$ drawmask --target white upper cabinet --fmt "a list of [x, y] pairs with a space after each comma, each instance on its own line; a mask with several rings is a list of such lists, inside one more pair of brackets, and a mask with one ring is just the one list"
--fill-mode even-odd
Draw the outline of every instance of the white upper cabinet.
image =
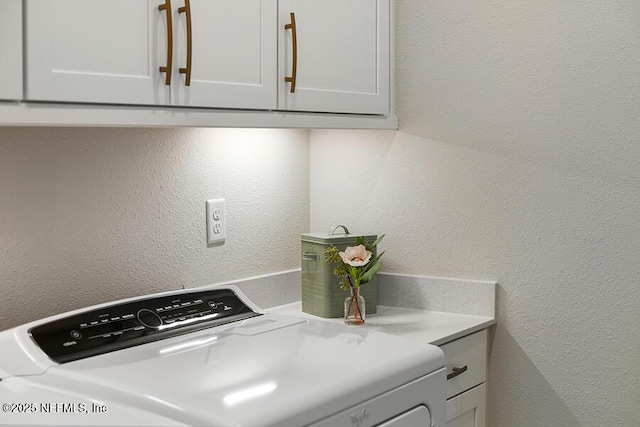
[[0, 0], [0, 100], [21, 100], [23, 87], [22, 80], [22, 7], [21, 0]]
[[[279, 110], [375, 114], [388, 115], [390, 107], [390, 0], [279, 0], [279, 26], [281, 34], [279, 38]], [[293, 80], [295, 80], [295, 87], [292, 93]]]
[[0, 0], [0, 100], [13, 99], [23, 102], [0, 104], [0, 125], [189, 126], [336, 128], [362, 128], [395, 129], [398, 124], [392, 106], [392, 0]]
[[[207, 107], [255, 109], [275, 109], [277, 105], [277, 4], [275, 0], [173, 0], [178, 6], [176, 49], [177, 54], [175, 71], [181, 76], [174, 82], [173, 105]], [[187, 79], [190, 71], [190, 81], [187, 87]]]
[[277, 63], [276, 59], [277, 15], [276, 0], [109, 0], [27, 0], [27, 67], [28, 71], [27, 100], [140, 105], [173, 105], [224, 108], [275, 109], [277, 101]]
[[165, 105], [170, 103], [170, 89], [165, 84], [166, 73], [159, 73], [159, 66], [168, 64], [168, 11], [158, 10], [159, 1], [142, 0], [26, 0], [27, 23], [26, 28], [27, 79], [26, 96], [27, 100], [122, 104]]

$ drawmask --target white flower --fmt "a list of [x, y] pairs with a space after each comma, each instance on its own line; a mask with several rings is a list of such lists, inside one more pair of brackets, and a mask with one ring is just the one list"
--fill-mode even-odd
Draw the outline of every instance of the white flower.
[[354, 267], [361, 267], [365, 265], [370, 261], [373, 252], [366, 250], [365, 245], [359, 245], [356, 247], [346, 247], [345, 252], [339, 252], [340, 256], [345, 263]]

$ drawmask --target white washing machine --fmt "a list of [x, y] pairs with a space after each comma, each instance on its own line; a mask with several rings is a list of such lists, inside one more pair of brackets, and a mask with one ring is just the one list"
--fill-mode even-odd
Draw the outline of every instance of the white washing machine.
[[26, 425], [226, 426], [328, 427], [345, 426], [424, 427], [445, 425], [446, 373], [442, 351], [436, 347], [368, 330], [364, 327], [353, 327], [262, 312], [234, 286], [224, 286], [158, 294], [99, 305], [59, 315], [0, 332], [0, 425]]

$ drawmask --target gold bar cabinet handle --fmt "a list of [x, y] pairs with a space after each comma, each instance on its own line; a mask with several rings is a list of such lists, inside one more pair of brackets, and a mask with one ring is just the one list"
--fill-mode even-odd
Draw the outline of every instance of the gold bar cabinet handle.
[[160, 73], [166, 73], [165, 81], [165, 85], [170, 85], [171, 83], [172, 68], [173, 46], [173, 38], [172, 17], [171, 0], [165, 0], [165, 3], [158, 6], [159, 10], [166, 12], [167, 30], [167, 61], [166, 66], [159, 67]]
[[290, 23], [285, 25], [285, 30], [292, 29], [292, 43], [293, 47], [292, 54], [292, 73], [291, 77], [285, 77], [285, 82], [291, 83], [291, 87], [290, 92], [295, 93], [296, 86], [297, 70], [297, 33], [295, 17], [295, 13], [291, 12], [290, 15]]
[[186, 67], [182, 68], [183, 67], [179, 68], [179, 74], [186, 74], [185, 86], [190, 86], [191, 79], [192, 65], [192, 17], [191, 13], [190, 0], [185, 0], [184, 6], [178, 9], [179, 13], [186, 13], [187, 44], [187, 50]]

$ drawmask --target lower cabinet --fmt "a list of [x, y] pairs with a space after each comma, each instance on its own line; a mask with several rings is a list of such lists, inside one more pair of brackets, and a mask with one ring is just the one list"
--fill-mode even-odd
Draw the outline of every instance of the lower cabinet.
[[446, 427], [486, 427], [486, 384], [484, 383], [455, 397], [448, 399], [447, 404], [447, 422]]
[[486, 409], [487, 347], [487, 331], [483, 330], [440, 346], [444, 353], [447, 370], [447, 427], [486, 427]]

